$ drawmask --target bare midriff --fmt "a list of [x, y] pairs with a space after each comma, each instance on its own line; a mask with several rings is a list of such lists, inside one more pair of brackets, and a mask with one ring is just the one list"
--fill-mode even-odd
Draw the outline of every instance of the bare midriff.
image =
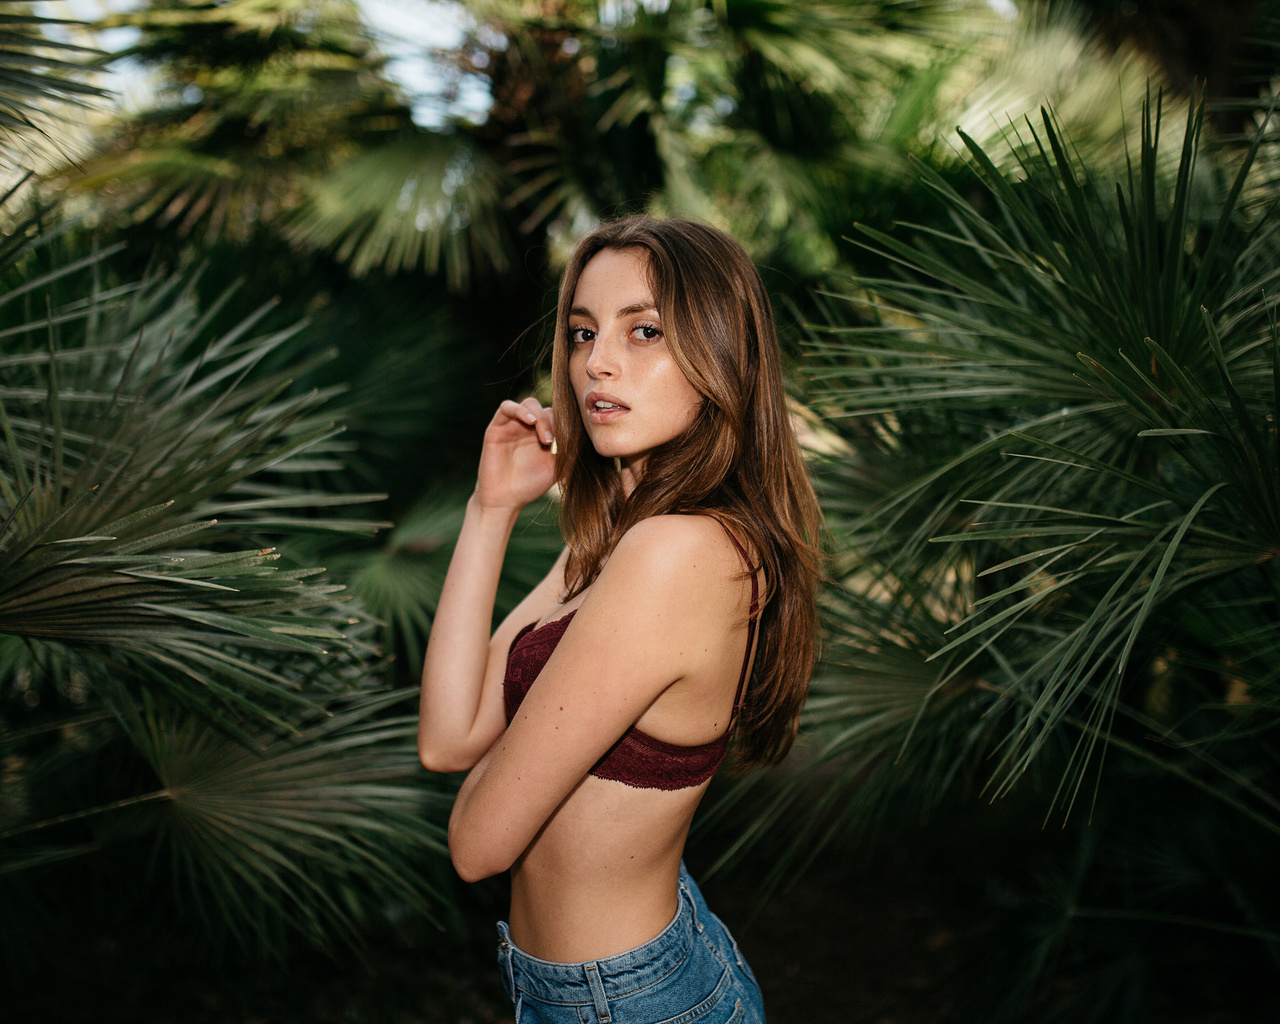
[[576, 962], [601, 959], [638, 947], [663, 932], [677, 912], [677, 884], [682, 853], [692, 817], [707, 784], [674, 791], [635, 788], [618, 782], [587, 776], [560, 806], [513, 868], [509, 927], [513, 941], [522, 951], [541, 959], [558, 962]]

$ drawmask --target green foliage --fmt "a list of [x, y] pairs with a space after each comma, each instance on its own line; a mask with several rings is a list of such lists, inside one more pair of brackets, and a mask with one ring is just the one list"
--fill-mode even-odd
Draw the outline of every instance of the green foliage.
[[[828, 599], [828, 654], [803, 723], [813, 761], [765, 812], [775, 818], [819, 771], [829, 784], [792, 854], [821, 826], [838, 831], [907, 796], [923, 812], [945, 800], [1029, 790], [1045, 805], [1092, 818], [1101, 854], [1083, 859], [1081, 883], [1098, 901], [1092, 916], [1142, 927], [1173, 913], [1162, 893], [1101, 883], [1136, 837], [1128, 804], [1159, 803], [1174, 857], [1184, 857], [1204, 820], [1259, 849], [1280, 849], [1280, 778], [1272, 744], [1280, 708], [1280, 649], [1275, 632], [1280, 544], [1280, 340], [1275, 313], [1280, 233], [1275, 206], [1245, 211], [1238, 202], [1254, 152], [1231, 169], [1200, 152], [1200, 114], [1191, 113], [1175, 170], [1166, 175], [1158, 105], [1144, 116], [1141, 146], [1118, 175], [1082, 161], [1050, 115], [1024, 130], [1017, 168], [1004, 173], [969, 139], [981, 200], [921, 167], [921, 182], [948, 208], [951, 223], [886, 234], [866, 229], [867, 244], [899, 269], [897, 276], [862, 280], [830, 305], [832, 323], [813, 328], [811, 396], [851, 451], [821, 472], [838, 585]], [[1270, 880], [1249, 876], [1250, 903], [1206, 898], [1218, 885], [1207, 874], [1188, 886], [1199, 910], [1178, 920], [1187, 927], [1246, 936], [1274, 954], [1280, 929]], [[1077, 946], [1079, 904], [1065, 900], [1039, 954], [1023, 949], [1020, 982], [999, 1019], [1017, 1019], [1058, 955], [1085, 973], [1113, 960]], [[1122, 977], [1123, 998], [1097, 1002], [1104, 1019], [1125, 1019], [1145, 1005]], [[1164, 933], [1154, 933], [1141, 947], [1156, 960]], [[875, 323], [841, 326], [842, 307]], [[1225, 863], [1242, 859], [1226, 846], [1215, 853]]]
[[[190, 716], [146, 710], [129, 723], [129, 735], [161, 785], [149, 807], [167, 838], [171, 883], [191, 901], [194, 913], [211, 932], [226, 928], [237, 945], [284, 945], [286, 924], [323, 949], [367, 931], [385, 909], [428, 896], [439, 901], [445, 846], [443, 827], [424, 827], [424, 821], [443, 821], [453, 800], [451, 792], [410, 786], [406, 777], [416, 762], [416, 714], [388, 716], [379, 711], [413, 708], [405, 693], [394, 691], [335, 703], [327, 711], [298, 722], [294, 734], [265, 732], [248, 745]], [[431, 872], [425, 854], [438, 866]]]
[[0, 157], [16, 166], [32, 166], [37, 150], [56, 147], [55, 130], [70, 108], [86, 108], [106, 94], [102, 88], [84, 79], [101, 52], [53, 35], [84, 23], [35, 15], [27, 3], [5, 2], [0, 10]]
[[[6, 513], [0, 535], [4, 547], [0, 628], [15, 635], [72, 643], [96, 643], [164, 659], [230, 635], [302, 654], [322, 654], [316, 641], [341, 641], [328, 616], [314, 611], [332, 604], [333, 586], [309, 581], [310, 573], [276, 572], [272, 547], [232, 550], [188, 547], [218, 523], [247, 540], [299, 522], [298, 511], [367, 501], [369, 497], [313, 494], [288, 485], [289, 478], [324, 457], [337, 428], [317, 410], [321, 395], [285, 393], [289, 378], [279, 373], [249, 380], [252, 371], [289, 333], [248, 337], [258, 313], [200, 349], [191, 345], [201, 328], [188, 294], [173, 280], [132, 290], [127, 299], [116, 290], [91, 292], [6, 329], [11, 354], [1, 357], [0, 422], [7, 444], [6, 472], [0, 482]], [[69, 271], [55, 271], [12, 289], [0, 302], [0, 312], [63, 281]], [[325, 519], [316, 527], [372, 532], [373, 522]]]
[[[524, 213], [523, 230], [545, 224], [553, 237], [575, 230], [583, 221], [649, 202], [659, 210], [729, 224], [750, 250], [810, 278], [835, 259], [832, 241], [844, 228], [834, 216], [844, 184], [894, 170], [893, 154], [872, 142], [885, 99], [930, 63], [963, 22], [954, 5], [922, 0], [844, 4], [749, 2], [674, 2], [660, 9], [637, 5], [606, 19], [594, 4], [560, 4], [554, 15], [531, 16], [514, 5], [480, 5], [481, 16], [524, 45], [490, 53], [496, 100], [491, 119], [499, 119], [516, 141], [508, 165], [517, 185], [510, 199]], [[508, 92], [532, 79], [541, 84], [521, 110], [503, 103]]]
[[63, 169], [63, 182], [77, 191], [94, 194], [97, 214], [119, 224], [143, 224], [159, 237], [250, 240], [263, 221], [277, 221], [299, 206], [309, 181], [361, 147], [391, 137], [410, 127], [406, 110], [379, 72], [381, 63], [350, 0], [235, 0], [226, 4], [192, 0], [158, 0], [133, 12], [115, 14], [101, 22], [102, 27], [134, 26], [143, 32], [138, 45], [111, 58], [129, 58], [164, 70], [163, 86], [154, 108], [120, 125], [114, 137], [101, 141], [97, 155]]
[[[6, 904], [27, 919], [6, 941], [37, 942], [42, 932], [105, 899], [142, 898], [157, 881], [172, 888], [175, 913], [195, 915], [201, 935], [279, 954], [292, 934], [324, 946], [352, 942], [393, 903], [438, 914], [447, 793], [428, 787], [415, 758], [411, 692], [377, 690], [369, 619], [315, 569], [277, 569], [273, 537], [371, 532], [378, 524], [340, 512], [373, 497], [312, 489], [313, 475], [340, 465], [326, 394], [293, 388], [290, 378], [307, 367], [264, 368], [294, 330], [253, 334], [262, 310], [213, 335], [187, 281], [175, 277], [114, 286], [101, 253], [76, 257], [73, 238], [45, 237], [11, 256], [0, 306], [5, 350], [0, 365], [0, 640], [0, 742], [6, 765], [0, 802], [0, 874], [7, 876]], [[25, 879], [40, 879], [34, 900], [15, 898]]]
[[[427, 492], [394, 526], [380, 549], [372, 553], [350, 550], [327, 559], [332, 569], [351, 579], [351, 588], [371, 614], [382, 623], [381, 648], [398, 660], [405, 683], [417, 683], [429, 633], [454, 547], [463, 522], [470, 489], [448, 483]], [[495, 625], [539, 583], [563, 547], [555, 505], [546, 499], [532, 504], [522, 512], [508, 545], [495, 605]]]
[[349, 264], [353, 274], [365, 275], [374, 267], [393, 272], [420, 268], [429, 274], [442, 273], [451, 289], [463, 290], [477, 267], [488, 274], [508, 272], [510, 244], [500, 213], [505, 179], [490, 158], [464, 137], [412, 132], [381, 148], [354, 156], [317, 185], [308, 204], [299, 211], [289, 232], [291, 239], [313, 248], [334, 249], [338, 259]]
[[[837, 582], [823, 598], [829, 637], [795, 759], [779, 774], [741, 779], [730, 792], [758, 813], [728, 857], [782, 823], [795, 837], [769, 882], [780, 881], [827, 839], [895, 814], [963, 820], [967, 797], [1000, 794], [1066, 825], [1070, 850], [1023, 891], [1007, 943], [971, 974], [1001, 982], [968, 1018], [1118, 1019], [1158, 1004], [1142, 986], [1163, 960], [1189, 978], [1273, 976], [1280, 906], [1270, 872], [1280, 820], [1275, 765], [1277, 512], [1274, 137], [1260, 137], [1249, 175], [1203, 148], [1199, 118], [1136, 115], [1148, 68], [1133, 50], [1100, 48], [1079, 25], [1026, 3], [1006, 26], [984, 2], [693, 0], [656, 4], [474, 0], [476, 31], [455, 57], [493, 96], [486, 122], [417, 129], [346, 0], [162, 0], [107, 20], [142, 30], [131, 53], [160, 76], [155, 105], [100, 134], [95, 157], [63, 170], [103, 251], [41, 210], [24, 211], [0, 248], [0, 397], [8, 423], [0, 440], [0, 876], [9, 953], [39, 957], [38, 936], [80, 916], [154, 913], [199, 938], [279, 953], [292, 935], [329, 948], [365, 933], [404, 902], [439, 915], [447, 790], [414, 765], [409, 696], [379, 685], [416, 679], [488, 410], [535, 378], [536, 358], [512, 358], [568, 245], [597, 218], [636, 209], [701, 217], [740, 237], [812, 337], [808, 375], [795, 384], [835, 434], [838, 453], [818, 464]], [[512, 539], [498, 614], [542, 575], [557, 546], [550, 507], [540, 507]], [[187, 270], [132, 284], [153, 261]], [[1025, 129], [1019, 117], [1044, 103], [1057, 114]], [[398, 522], [374, 539], [370, 517]], [[368, 489], [392, 494], [370, 512]]]

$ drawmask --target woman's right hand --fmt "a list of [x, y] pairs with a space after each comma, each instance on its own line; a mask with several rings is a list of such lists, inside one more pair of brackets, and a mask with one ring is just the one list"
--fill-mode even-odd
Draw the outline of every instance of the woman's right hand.
[[475, 495], [480, 505], [486, 508], [520, 508], [543, 495], [555, 481], [555, 457], [550, 450], [555, 435], [553, 409], [541, 405], [536, 398], [530, 397], [519, 403], [508, 400], [502, 402], [485, 432]]
[[494, 631], [492, 626], [494, 606], [506, 548], [520, 509], [546, 492], [555, 479], [555, 459], [550, 450], [555, 428], [553, 412], [530, 397], [523, 403], [503, 401], [486, 430], [476, 488], [469, 500], [438, 602], [423, 667], [418, 740], [419, 758], [430, 771], [451, 772], [472, 768], [506, 728], [503, 688], [507, 653], [518, 629], [554, 604], [564, 589], [564, 554], [546, 577]]

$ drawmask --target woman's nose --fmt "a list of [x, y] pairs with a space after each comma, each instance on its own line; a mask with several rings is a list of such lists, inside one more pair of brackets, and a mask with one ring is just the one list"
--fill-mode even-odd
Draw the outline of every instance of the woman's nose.
[[591, 352], [586, 365], [587, 372], [593, 379], [608, 378], [614, 378], [617, 374], [617, 353], [614, 344], [602, 336], [597, 336], [592, 345]]

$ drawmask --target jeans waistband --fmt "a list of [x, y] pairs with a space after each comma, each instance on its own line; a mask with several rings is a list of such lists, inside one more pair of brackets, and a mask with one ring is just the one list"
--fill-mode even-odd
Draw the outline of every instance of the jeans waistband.
[[506, 921], [497, 923], [500, 936], [499, 952], [507, 982], [514, 996], [516, 990], [545, 1002], [564, 1005], [594, 1004], [599, 1008], [606, 1002], [632, 994], [655, 984], [679, 968], [692, 949], [698, 919], [690, 880], [682, 865], [676, 916], [658, 936], [638, 947], [600, 960], [569, 963], [545, 961], [527, 954], [512, 943]]

